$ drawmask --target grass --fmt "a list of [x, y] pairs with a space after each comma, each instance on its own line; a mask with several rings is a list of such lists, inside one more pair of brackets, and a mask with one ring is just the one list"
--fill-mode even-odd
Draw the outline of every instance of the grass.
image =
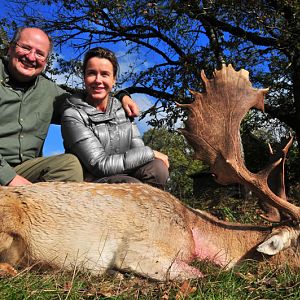
[[[155, 282], [129, 274], [116, 273], [99, 277], [94, 277], [74, 271], [72, 274], [61, 271], [42, 272], [26, 270], [13, 277], [0, 273], [0, 300], [36, 299], [44, 300], [69, 299], [142, 299], [159, 299], [166, 300], [173, 299], [177, 300], [184, 299], [227, 300], [253, 300], [300, 299], [300, 274], [286, 267], [278, 269], [272, 269], [250, 261], [239, 267], [229, 271], [225, 271], [217, 267], [204, 262], [195, 264], [205, 275], [203, 279], [180, 282]], [[189, 200], [189, 205], [202, 209], [208, 210], [222, 219], [237, 222], [262, 222], [255, 212], [257, 208], [253, 199], [244, 200], [221, 196], [218, 201], [210, 201], [217, 198], [197, 199]]]
[[123, 275], [117, 273], [113, 276], [91, 277], [86, 274], [67, 274], [63, 272], [38, 274], [37, 272], [25, 272], [14, 277], [2, 277], [0, 281], [0, 300], [36, 299], [71, 299], [162, 299], [166, 300], [171, 299], [179, 300], [180, 299], [232, 300], [277, 299], [300, 299], [300, 275], [287, 268], [272, 270], [260, 270], [257, 264], [251, 262], [247, 262], [242, 267], [229, 271], [224, 271], [209, 265], [203, 266], [207, 275], [202, 280], [194, 280], [182, 282], [171, 282], [163, 283], [155, 282], [130, 275]]

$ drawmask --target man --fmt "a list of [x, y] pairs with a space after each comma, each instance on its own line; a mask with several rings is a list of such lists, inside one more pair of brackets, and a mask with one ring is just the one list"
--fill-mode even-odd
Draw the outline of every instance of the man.
[[[69, 96], [67, 92], [60, 88], [54, 83], [41, 75], [46, 65], [53, 46], [50, 38], [43, 30], [36, 28], [21, 28], [16, 33], [8, 49], [8, 60], [0, 59], [0, 180], [0, 185], [16, 186], [29, 184], [41, 181], [83, 181], [83, 173], [81, 165], [77, 158], [70, 154], [63, 154], [50, 157], [41, 157], [43, 144], [47, 134], [50, 123], [59, 124], [64, 101]], [[129, 115], [134, 116], [139, 113], [136, 104], [127, 96], [122, 99], [123, 106]]]

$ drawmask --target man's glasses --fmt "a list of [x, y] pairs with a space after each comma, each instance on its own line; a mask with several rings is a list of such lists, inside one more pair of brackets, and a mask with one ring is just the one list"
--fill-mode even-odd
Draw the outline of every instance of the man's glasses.
[[22, 45], [16, 42], [16, 46], [20, 49], [23, 54], [27, 55], [34, 51], [35, 58], [39, 61], [43, 62], [47, 59], [47, 55], [46, 55], [43, 53], [33, 49], [32, 47], [26, 45]]

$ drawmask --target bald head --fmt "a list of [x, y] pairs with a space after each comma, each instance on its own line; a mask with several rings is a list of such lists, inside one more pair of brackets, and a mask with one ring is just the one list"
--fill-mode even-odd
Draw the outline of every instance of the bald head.
[[52, 43], [50, 37], [42, 30], [38, 28], [30, 27], [25, 28], [20, 28], [16, 33], [12, 41], [8, 50], [9, 62], [8, 66], [10, 75], [15, 79], [22, 82], [28, 82], [33, 80], [42, 73], [45, 68], [49, 56], [52, 48]]
[[39, 28], [33, 27], [20, 27], [15, 31], [12, 41], [11, 39], [11, 44], [15, 44], [20, 39], [21, 33], [27, 34], [25, 33], [30, 32], [35, 32], [45, 36], [48, 39], [49, 43], [49, 51], [48, 56], [50, 55], [53, 49], [53, 42], [51, 37], [44, 31]]

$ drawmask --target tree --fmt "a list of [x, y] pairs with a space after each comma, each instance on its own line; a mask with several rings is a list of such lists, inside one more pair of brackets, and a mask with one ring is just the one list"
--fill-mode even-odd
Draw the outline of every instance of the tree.
[[[134, 55], [136, 63], [123, 74], [120, 83], [126, 83], [127, 90], [131, 93], [143, 93], [153, 97], [155, 105], [145, 112], [153, 116], [150, 123], [155, 126], [167, 125], [171, 127], [184, 116], [183, 112], [175, 108], [174, 101], [181, 102], [192, 101], [187, 89], [202, 90], [202, 82], [199, 75], [200, 70], [205, 69], [209, 76], [214, 69], [223, 63], [232, 63], [237, 68], [244, 68], [250, 71], [251, 80], [256, 87], [270, 87], [266, 108], [268, 115], [252, 113], [247, 124], [256, 130], [257, 125], [270, 129], [266, 122], [272, 118], [272, 126], [286, 132], [292, 129], [299, 138], [300, 132], [300, 48], [299, 35], [300, 31], [299, 18], [300, 6], [299, 1], [293, 0], [206, 1], [184, 0], [159, 1], [129, 0], [104, 1], [100, 0], [73, 0], [69, 1], [57, 0], [34, 0], [30, 1], [18, 0], [15, 5], [11, 18], [21, 24], [40, 26], [52, 34], [58, 49], [64, 49], [67, 45], [74, 50], [68, 53], [71, 63], [62, 63], [63, 71], [77, 72], [78, 66], [74, 68], [74, 63], [90, 47], [115, 43], [118, 51], [122, 50], [126, 54]], [[38, 8], [41, 12], [46, 6], [53, 14], [37, 13]], [[277, 134], [273, 134], [273, 138], [277, 138]], [[16, 12], [20, 12], [16, 18]], [[300, 146], [298, 141], [298, 151]]]
[[[9, 42], [8, 41], [7, 33], [4, 29], [2, 25], [2, 23], [0, 20], [0, 56], [1, 56], [5, 55], [7, 51], [7, 47]], [[4, 19], [3, 21], [5, 21]]]
[[167, 155], [168, 155], [170, 164], [170, 181], [168, 182], [167, 189], [173, 194], [182, 199], [187, 199], [193, 195], [193, 184], [191, 175], [202, 170], [205, 167], [202, 162], [193, 160], [193, 152], [191, 148], [187, 143], [182, 135], [177, 132], [171, 132], [163, 127], [159, 129], [150, 129], [144, 134], [143, 139], [146, 145], [149, 145], [152, 149], [157, 150]]

